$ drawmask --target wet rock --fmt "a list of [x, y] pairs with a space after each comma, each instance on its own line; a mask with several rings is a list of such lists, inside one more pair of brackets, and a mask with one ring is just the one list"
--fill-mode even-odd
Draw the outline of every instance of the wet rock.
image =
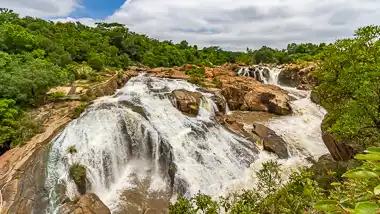
[[200, 102], [203, 95], [201, 93], [197, 92], [192, 92], [184, 90], [176, 90], [172, 92], [173, 100], [173, 102], [176, 108], [182, 112], [192, 116], [196, 116], [198, 113]]
[[108, 207], [100, 200], [98, 196], [93, 193], [92, 193], [80, 197], [78, 201], [76, 202], [69, 202], [65, 204], [60, 208], [59, 213], [62, 214], [109, 214], [111, 213]]
[[314, 64], [309, 64], [308, 66], [304, 67], [300, 65], [294, 64], [290, 64], [285, 67], [280, 73], [278, 79], [279, 83], [282, 85], [293, 87], [297, 87], [298, 89], [305, 90], [310, 90], [315, 86], [317, 81], [315, 77], [314, 78], [312, 74], [316, 69], [316, 65]]
[[45, 177], [46, 163], [48, 156], [49, 148], [48, 143], [71, 121], [70, 112], [70, 108], [75, 108], [79, 102], [67, 102], [65, 107], [60, 104], [52, 103], [41, 107], [35, 110], [34, 118], [43, 119], [45, 130], [41, 133], [32, 138], [29, 142], [25, 142], [24, 146], [12, 149], [6, 152], [0, 156], [0, 184], [2, 204], [2, 211], [5, 213], [44, 213], [46, 208], [48, 195], [45, 188]]
[[310, 96], [311, 101], [319, 105], [321, 105], [321, 98], [319, 94], [314, 90], [312, 90]]
[[115, 75], [113, 77], [106, 81], [95, 85], [90, 87], [90, 88], [91, 89], [87, 90], [86, 95], [90, 97], [94, 97], [92, 96], [98, 97], [110, 95], [113, 95], [118, 88], [119, 88], [118, 77], [119, 76]]
[[349, 141], [350, 140], [338, 140], [338, 138], [333, 134], [328, 132], [329, 127], [333, 124], [333, 120], [327, 115], [326, 115], [323, 121], [321, 126], [322, 134], [322, 138], [333, 159], [336, 161], [346, 161], [354, 158], [355, 155], [360, 151], [354, 147], [354, 143]]
[[131, 102], [126, 100], [123, 100], [118, 102], [123, 105], [128, 107], [129, 108], [133, 111], [139, 114], [144, 117], [144, 118], [148, 120], [147, 116], [143, 107], [141, 106], [139, 106]]
[[285, 159], [289, 158], [289, 154], [286, 146], [286, 142], [272, 130], [263, 125], [259, 124], [253, 124], [253, 133], [260, 137], [260, 138], [263, 142], [263, 146], [264, 150], [277, 154], [279, 158], [284, 159]]
[[240, 142], [241, 144], [255, 153], [258, 153], [257, 145], [257, 141], [261, 139], [257, 138], [258, 137], [248, 132], [244, 129], [244, 125], [236, 121], [232, 116], [224, 115], [222, 116], [218, 116], [217, 118], [220, 124], [224, 126], [227, 130], [237, 135], [242, 137], [251, 142], [250, 146], [248, 144], [244, 142]]
[[83, 165], [76, 163], [71, 166], [69, 172], [70, 170], [70, 176], [73, 180], [74, 182], [77, 186], [78, 192], [81, 194], [85, 194], [86, 192], [87, 181], [86, 178], [86, 169]]
[[215, 103], [217, 105], [219, 112], [221, 112], [223, 115], [226, 111], [226, 109], [227, 103], [220, 90], [217, 90], [213, 92], [214, 97], [213, 95], [211, 98]]
[[[361, 165], [359, 161], [352, 159], [354, 160], [346, 161], [335, 161], [331, 155], [330, 154], [326, 154], [326, 155], [321, 156], [310, 168], [313, 173], [312, 179], [317, 181], [320, 187], [326, 190], [328, 190], [332, 188], [331, 183], [334, 182], [343, 180], [341, 176], [348, 170], [357, 167]], [[336, 173], [337, 174], [332, 175], [329, 173], [332, 171]]]
[[291, 109], [289, 104], [290, 98], [287, 92], [276, 86], [272, 85], [265, 85], [258, 82], [247, 77], [235, 77], [233, 78], [222, 78], [221, 81], [223, 82], [221, 90], [222, 94], [226, 99], [228, 103], [231, 110], [252, 111], [264, 111], [280, 115], [285, 115], [291, 113]]

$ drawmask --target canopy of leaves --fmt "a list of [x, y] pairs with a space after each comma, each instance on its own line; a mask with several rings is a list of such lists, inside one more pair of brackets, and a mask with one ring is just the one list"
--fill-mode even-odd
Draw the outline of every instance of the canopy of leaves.
[[329, 131], [336, 134], [342, 138], [358, 138], [364, 147], [369, 144], [374, 144], [378, 142], [380, 135], [380, 62], [379, 58], [380, 54], [380, 27], [376, 26], [369, 26], [357, 30], [354, 38], [341, 40], [332, 45], [328, 46], [323, 54], [318, 74], [320, 83], [317, 89], [322, 99], [322, 105], [326, 108], [329, 113], [329, 118], [333, 123]]

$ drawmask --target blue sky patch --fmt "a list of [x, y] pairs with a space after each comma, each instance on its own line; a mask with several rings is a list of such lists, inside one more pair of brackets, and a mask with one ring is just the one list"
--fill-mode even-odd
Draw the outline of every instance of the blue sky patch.
[[83, 8], [79, 8], [70, 14], [70, 17], [74, 18], [78, 18], [87, 17], [95, 19], [103, 19], [106, 17], [111, 15], [123, 5], [126, 1], [124, 0], [83, 0], [82, 2]]

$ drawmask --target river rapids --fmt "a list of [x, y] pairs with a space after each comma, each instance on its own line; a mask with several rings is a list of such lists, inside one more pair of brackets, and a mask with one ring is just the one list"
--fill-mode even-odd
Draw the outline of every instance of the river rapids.
[[[45, 213], [58, 213], [59, 205], [62, 201], [62, 194], [73, 200], [79, 193], [76, 185], [69, 175], [70, 166], [76, 162], [86, 166], [87, 192], [95, 193], [110, 209], [112, 213], [141, 213], [147, 206], [162, 210], [179, 194], [190, 196], [200, 192], [216, 196], [224, 195], [243, 188], [252, 188], [255, 184], [254, 172], [261, 168], [261, 163], [270, 160], [277, 160], [276, 156], [263, 151], [249, 141], [230, 132], [212, 119], [218, 109], [212, 100], [212, 94], [202, 92], [205, 98], [201, 106], [197, 117], [187, 117], [174, 107], [170, 95], [173, 90], [182, 89], [190, 91], [199, 91], [198, 87], [183, 80], [157, 78], [146, 74], [142, 74], [129, 80], [127, 84], [114, 95], [97, 100], [77, 119], [71, 122], [60, 135], [53, 140], [48, 156], [45, 187], [49, 192], [49, 204]], [[299, 166], [309, 164], [306, 158], [317, 158], [327, 152], [321, 137], [320, 124], [326, 111], [310, 101], [309, 92], [283, 86], [279, 86], [291, 93], [295, 100], [291, 102], [292, 115], [270, 119], [266, 125], [287, 141], [290, 158], [285, 160], [279, 160], [285, 172], [284, 177]], [[279, 69], [271, 69], [269, 75], [257, 72], [262, 83], [278, 85]], [[67, 148], [75, 146], [77, 153], [69, 154]], [[249, 75], [243, 68], [239, 75]]]

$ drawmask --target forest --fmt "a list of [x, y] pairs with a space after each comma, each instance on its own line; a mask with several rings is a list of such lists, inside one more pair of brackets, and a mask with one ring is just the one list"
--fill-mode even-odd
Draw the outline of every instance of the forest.
[[[376, 213], [380, 204], [380, 187], [378, 182], [380, 173], [380, 151], [377, 147], [380, 137], [380, 26], [369, 26], [358, 29], [352, 38], [339, 40], [332, 44], [298, 44], [292, 43], [282, 50], [264, 46], [256, 50], [247, 48], [245, 52], [226, 51], [219, 47], [199, 47], [184, 41], [176, 44], [172, 41], [160, 41], [130, 31], [126, 26], [116, 23], [97, 23], [95, 28], [78, 23], [59, 23], [31, 17], [21, 17], [11, 10], [3, 8], [0, 11], [0, 147], [7, 149], [19, 146], [41, 129], [26, 115], [28, 110], [42, 105], [49, 90], [59, 85], [70, 83], [78, 79], [86, 79], [93, 80], [106, 69], [126, 69], [133, 65], [143, 65], [151, 67], [169, 67], [190, 64], [210, 67], [227, 63], [248, 64], [271, 63], [279, 64], [309, 61], [317, 62], [319, 66], [317, 73], [318, 85], [314, 90], [320, 98], [321, 104], [329, 113], [325, 122], [329, 124], [329, 131], [343, 141], [352, 141], [364, 153], [356, 156], [357, 161], [336, 164], [340, 170], [322, 174], [312, 168], [293, 173], [288, 181], [282, 181], [279, 175], [281, 166], [274, 162], [265, 163], [262, 170], [257, 173], [260, 191], [254, 190], [247, 190], [218, 200], [200, 193], [192, 198], [179, 197], [178, 202], [170, 206], [170, 213], [217, 213], [223, 210], [229, 213], [315, 213], [323, 212], [332, 213]], [[78, 74], [78, 68], [84, 65], [91, 67], [91, 72], [85, 75]]]
[[[310, 44], [291, 44], [284, 50], [273, 49], [265, 46], [258, 50], [252, 50], [248, 48], [246, 52], [237, 52], [225, 51], [218, 47], [209, 47], [199, 48], [195, 45], [189, 45], [186, 40], [176, 44], [171, 41], [160, 41], [132, 32], [122, 24], [114, 23], [97, 23], [96, 27], [91, 27], [78, 23], [56, 23], [33, 17], [21, 17], [11, 10], [3, 8], [0, 11], [0, 146], [15, 147], [35, 134], [38, 129], [27, 117], [24, 110], [40, 105], [50, 88], [82, 78], [92, 80], [106, 68], [117, 69], [126, 69], [131, 65], [145, 65], [151, 67], [164, 67], [181, 66], [185, 64], [193, 64], [201, 66], [210, 66], [228, 63], [285, 63], [298, 60], [312, 60], [323, 50], [325, 44], [316, 45]], [[78, 67], [87, 65], [93, 70], [84, 76], [77, 73]]]

